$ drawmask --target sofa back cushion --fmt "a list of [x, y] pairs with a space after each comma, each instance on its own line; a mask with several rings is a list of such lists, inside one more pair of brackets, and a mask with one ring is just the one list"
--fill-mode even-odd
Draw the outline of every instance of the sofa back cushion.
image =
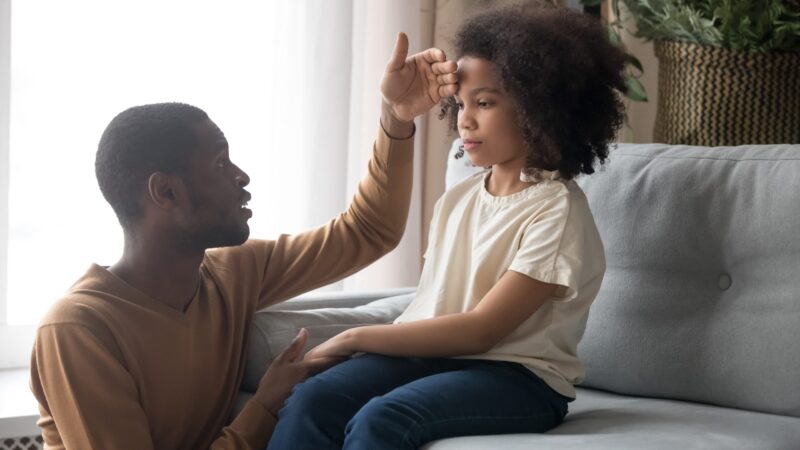
[[688, 400], [770, 413], [800, 416], [800, 186], [800, 145], [750, 146], [710, 148], [653, 144], [645, 145], [621, 145], [612, 152], [608, 164], [593, 175], [576, 180], [586, 192], [606, 249], [607, 271], [600, 291], [591, 310], [579, 353], [588, 370], [583, 385], [624, 394]]

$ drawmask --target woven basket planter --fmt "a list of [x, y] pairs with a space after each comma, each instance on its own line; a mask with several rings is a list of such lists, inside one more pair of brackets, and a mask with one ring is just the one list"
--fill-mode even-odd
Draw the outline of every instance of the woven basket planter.
[[654, 140], [660, 143], [714, 146], [753, 144], [800, 143], [800, 53], [765, 53], [739, 52], [726, 49], [672, 41], [655, 41], [655, 53], [659, 60], [658, 101]]

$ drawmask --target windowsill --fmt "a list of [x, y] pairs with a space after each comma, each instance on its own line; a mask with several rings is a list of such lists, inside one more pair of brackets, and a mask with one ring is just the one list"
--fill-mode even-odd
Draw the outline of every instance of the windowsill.
[[28, 382], [29, 378], [29, 368], [24, 368], [0, 370], [0, 419], [0, 439], [38, 435], [42, 432], [36, 425], [39, 416], [37, 402], [30, 390]]

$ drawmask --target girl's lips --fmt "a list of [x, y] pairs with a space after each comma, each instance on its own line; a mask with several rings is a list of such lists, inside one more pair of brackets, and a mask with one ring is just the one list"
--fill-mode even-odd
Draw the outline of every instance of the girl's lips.
[[480, 141], [464, 140], [463, 143], [464, 149], [468, 151], [476, 148], [483, 143]]

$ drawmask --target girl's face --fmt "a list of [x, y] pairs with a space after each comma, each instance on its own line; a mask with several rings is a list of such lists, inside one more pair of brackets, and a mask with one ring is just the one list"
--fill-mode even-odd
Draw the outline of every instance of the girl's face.
[[493, 166], [524, 167], [527, 147], [518, 122], [516, 107], [509, 95], [502, 88], [498, 71], [494, 63], [484, 59], [465, 56], [458, 61], [459, 86], [455, 98], [458, 108], [457, 128], [471, 162], [475, 165], [485, 167]]

